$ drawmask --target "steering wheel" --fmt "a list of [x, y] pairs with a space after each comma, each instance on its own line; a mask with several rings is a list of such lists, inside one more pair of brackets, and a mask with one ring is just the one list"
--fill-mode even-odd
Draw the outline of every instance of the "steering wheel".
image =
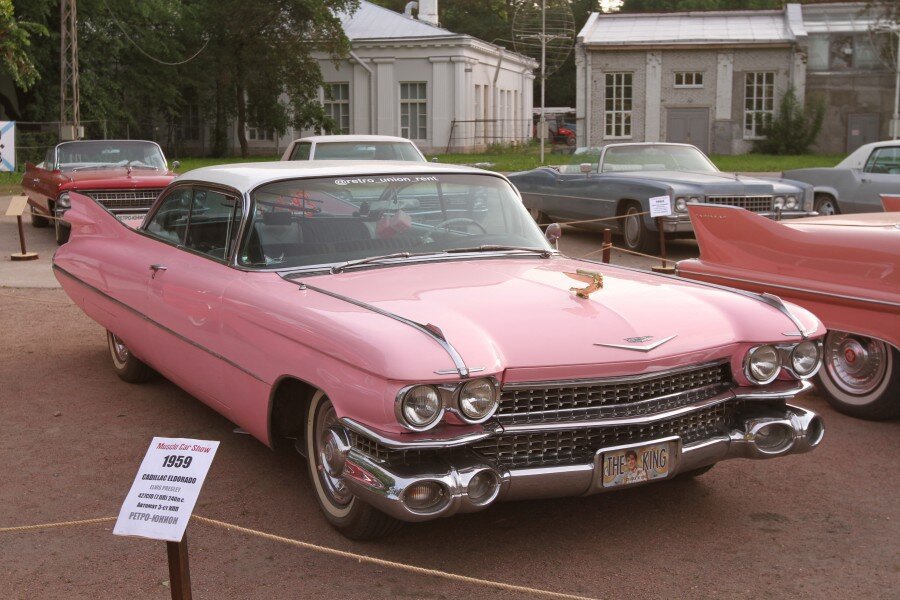
[[479, 228], [484, 235], [488, 234], [487, 230], [479, 223], [473, 219], [464, 217], [457, 217], [444, 220], [434, 226], [435, 229], [442, 228], [449, 230], [449, 225], [459, 223], [472, 224]]

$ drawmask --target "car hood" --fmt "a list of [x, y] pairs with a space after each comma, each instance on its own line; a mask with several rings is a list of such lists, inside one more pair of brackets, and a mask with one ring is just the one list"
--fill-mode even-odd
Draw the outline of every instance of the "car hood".
[[673, 171], [630, 171], [628, 172], [610, 172], [612, 176], [657, 181], [673, 184], [693, 185], [702, 187], [705, 193], [711, 194], [722, 193], [731, 193], [739, 191], [743, 194], [772, 194], [776, 181], [724, 172], [695, 172]]
[[[459, 260], [368, 269], [303, 279], [307, 284], [436, 329], [458, 351], [469, 369], [483, 369], [485, 373], [517, 372], [523, 380], [563, 376], [580, 377], [639, 372], [641, 362], [650, 370], [682, 365], [687, 360], [709, 360], [729, 355], [726, 348], [740, 342], [783, 342], [789, 340], [783, 333], [797, 330], [790, 320], [776, 309], [757, 300], [731, 292], [693, 284], [677, 279], [558, 257], [550, 259], [508, 257], [500, 259]], [[570, 289], [586, 285], [568, 276], [580, 268], [603, 273], [604, 287], [583, 300]], [[798, 307], [796, 313], [810, 331], [820, 327], [815, 317]], [[598, 344], [638, 346], [673, 338], [650, 351], [603, 346]], [[402, 349], [394, 360], [416, 362], [415, 349]], [[432, 371], [453, 365], [452, 363], [431, 366]], [[645, 341], [628, 340], [649, 336]]]
[[62, 190], [119, 189], [146, 188], [156, 187], [161, 188], [166, 186], [176, 177], [175, 173], [143, 169], [111, 168], [107, 169], [86, 169], [62, 173], [69, 181], [60, 186]]

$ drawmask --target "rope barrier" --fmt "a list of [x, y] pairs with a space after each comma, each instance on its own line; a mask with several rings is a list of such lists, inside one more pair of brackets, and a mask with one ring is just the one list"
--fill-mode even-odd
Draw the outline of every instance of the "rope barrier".
[[[269, 533], [193, 514], [192, 520], [216, 527], [286, 544], [320, 553], [355, 560], [359, 563], [366, 563], [401, 570], [420, 575], [425, 575], [465, 583], [536, 596], [572, 600], [597, 600], [594, 598], [511, 584], [432, 569], [341, 550]], [[0, 527], [0, 533], [30, 532], [34, 531], [95, 524], [115, 521], [118, 517], [97, 518], [21, 526], [7, 527]]]
[[8, 294], [0, 292], [0, 297], [6, 297], [21, 301], [30, 302], [41, 302], [51, 304], [56, 304], [68, 306], [72, 306], [72, 303], [68, 302], [53, 300], [42, 299], [29, 296], [20, 296], [13, 294]]
[[[570, 225], [603, 221], [618, 220], [624, 219], [626, 215], [617, 215], [617, 216], [592, 219], [575, 221], [566, 221], [559, 224], [564, 225]], [[636, 213], [632, 213], [628, 216], [642, 216], [650, 213], [650, 211], [644, 211]]]

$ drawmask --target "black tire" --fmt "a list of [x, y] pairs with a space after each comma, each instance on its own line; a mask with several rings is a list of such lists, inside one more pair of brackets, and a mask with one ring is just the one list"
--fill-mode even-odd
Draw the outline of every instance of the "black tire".
[[54, 219], [54, 227], [56, 243], [59, 245], [65, 244], [69, 239], [71, 231], [71, 228], [59, 218]]
[[531, 216], [539, 226], [549, 225], [551, 222], [550, 218], [544, 212], [537, 209], [529, 209], [529, 213]]
[[49, 223], [49, 219], [42, 215], [36, 210], [34, 206], [29, 205], [31, 216], [31, 223], [33, 227], [38, 228], [44, 228], [48, 227]]
[[659, 245], [658, 232], [651, 231], [645, 224], [641, 207], [637, 202], [629, 201], [621, 207], [621, 218], [620, 228], [625, 248], [629, 250], [645, 253], [654, 253], [659, 251]]
[[310, 402], [306, 417], [305, 438], [307, 463], [311, 482], [318, 502], [323, 513], [331, 525], [347, 538], [355, 540], [369, 540], [383, 537], [397, 530], [402, 526], [401, 522], [379, 511], [351, 494], [338, 478], [332, 478], [322, 466], [321, 447], [321, 436], [336, 420], [334, 408], [323, 392], [317, 391]]
[[678, 474], [675, 478], [682, 479], [693, 479], [701, 476], [708, 472], [716, 466], [715, 464], [705, 466]]
[[872, 420], [883, 420], [900, 416], [900, 351], [884, 342], [873, 338], [837, 331], [829, 331], [824, 341], [824, 363], [817, 376], [819, 388], [824, 392], [827, 400], [836, 410], [854, 417]]
[[826, 194], [816, 194], [814, 202], [814, 210], [821, 215], [841, 214], [841, 213], [837, 200], [830, 195]]
[[141, 383], [147, 381], [152, 377], [153, 373], [152, 369], [134, 356], [120, 339], [114, 334], [107, 330], [107, 338], [110, 355], [114, 369], [119, 378], [130, 383]]

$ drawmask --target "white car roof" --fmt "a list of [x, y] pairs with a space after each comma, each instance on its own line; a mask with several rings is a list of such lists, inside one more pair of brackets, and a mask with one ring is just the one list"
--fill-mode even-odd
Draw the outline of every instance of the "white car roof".
[[900, 141], [896, 140], [888, 140], [884, 141], [874, 142], [862, 145], [844, 159], [833, 168], [852, 169], [863, 169], [866, 160], [874, 149], [889, 146], [900, 146]]
[[377, 135], [320, 135], [318, 136], [310, 136], [297, 139], [292, 143], [305, 142], [313, 142], [317, 143], [330, 142], [347, 142], [351, 143], [358, 142], [375, 142], [379, 141], [386, 142], [391, 142], [412, 143], [409, 139], [397, 136]]
[[242, 193], [246, 193], [264, 183], [294, 178], [329, 177], [357, 177], [371, 175], [416, 174], [474, 174], [495, 176], [505, 179], [499, 174], [467, 166], [406, 161], [323, 161], [291, 161], [236, 163], [204, 167], [186, 172], [177, 178], [177, 182], [193, 181], [218, 184], [233, 188]]

